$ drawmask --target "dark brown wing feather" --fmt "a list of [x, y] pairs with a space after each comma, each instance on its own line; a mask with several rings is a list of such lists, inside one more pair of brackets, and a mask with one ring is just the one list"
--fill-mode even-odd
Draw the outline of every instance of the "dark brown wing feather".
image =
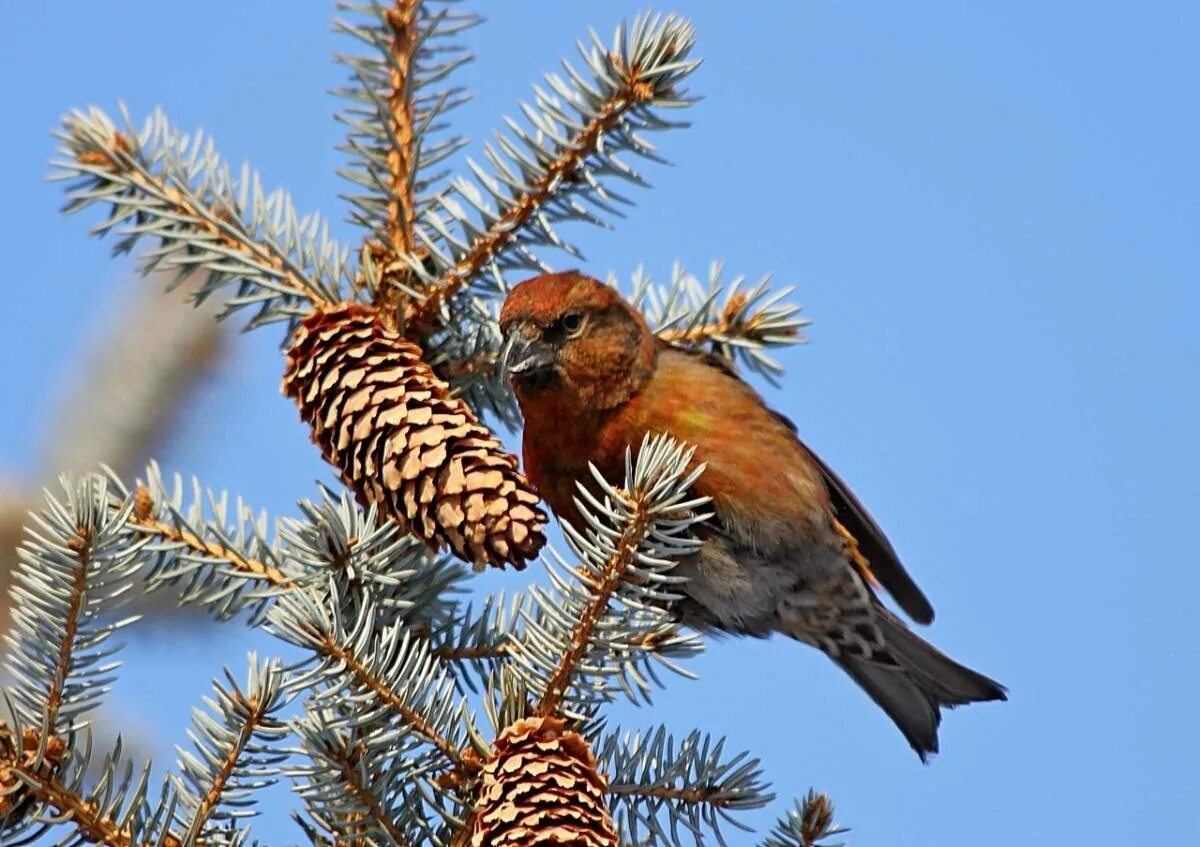
[[[871, 573], [878, 579], [880, 585], [893, 597], [904, 612], [917, 623], [928, 624], [934, 620], [934, 611], [931, 604], [900, 562], [898, 555], [875, 520], [839, 476], [801, 441], [802, 447], [818, 468], [827, 488], [838, 520], [856, 541], [860, 551], [867, 559]], [[735, 378], [741, 379], [724, 358], [703, 351], [687, 350], [707, 364]], [[789, 418], [771, 409], [774, 415], [796, 433], [796, 426]]]
[[934, 618], [934, 611], [931, 604], [901, 563], [895, 550], [871, 515], [841, 479], [814, 453], [805, 446], [805, 450], [819, 468], [830, 495], [838, 520], [858, 543], [859, 550], [867, 559], [871, 572], [910, 618], [921, 624], [930, 624]]

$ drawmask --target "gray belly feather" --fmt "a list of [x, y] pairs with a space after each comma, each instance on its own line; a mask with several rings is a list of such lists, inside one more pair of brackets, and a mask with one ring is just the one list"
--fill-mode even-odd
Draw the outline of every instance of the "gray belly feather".
[[801, 620], [835, 617], [840, 613], [826, 598], [825, 586], [846, 580], [847, 563], [840, 545], [832, 537], [829, 542], [767, 551], [723, 533], [708, 538], [700, 552], [679, 564], [677, 572], [689, 578], [683, 588], [686, 595], [679, 607], [683, 623], [699, 630], [714, 630], [765, 637], [773, 631], [783, 631], [796, 637]]

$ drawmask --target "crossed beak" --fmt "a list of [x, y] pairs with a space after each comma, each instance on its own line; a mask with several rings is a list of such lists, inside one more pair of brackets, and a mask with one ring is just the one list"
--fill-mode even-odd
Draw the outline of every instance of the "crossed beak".
[[542, 340], [535, 327], [525, 324], [515, 324], [506, 331], [501, 356], [502, 370], [511, 377], [526, 377], [547, 370], [555, 363], [555, 351]]

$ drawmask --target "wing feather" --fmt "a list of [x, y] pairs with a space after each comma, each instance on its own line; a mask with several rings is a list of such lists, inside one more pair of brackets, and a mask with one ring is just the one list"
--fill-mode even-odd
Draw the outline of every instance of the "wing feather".
[[[837, 520], [852, 537], [862, 555], [867, 559], [870, 572], [884, 589], [891, 595], [906, 614], [919, 624], [930, 624], [935, 617], [932, 605], [901, 563], [897, 553], [878, 524], [841, 478], [818, 456], [799, 439], [795, 424], [783, 414], [768, 410], [790, 430], [803, 450], [818, 470], [829, 495]], [[700, 361], [735, 379], [741, 380], [728, 362], [712, 353], [672, 347], [690, 354]]]

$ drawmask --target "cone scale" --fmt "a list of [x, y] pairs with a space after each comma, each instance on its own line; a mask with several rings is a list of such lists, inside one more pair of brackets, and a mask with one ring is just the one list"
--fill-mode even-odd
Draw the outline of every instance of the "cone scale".
[[597, 762], [586, 740], [580, 734], [565, 729], [564, 721], [556, 716], [524, 719], [508, 727], [497, 740], [493, 756], [484, 767], [469, 843], [472, 847], [536, 847], [540, 845], [583, 847], [617, 847], [618, 843], [613, 821], [605, 803], [606, 780], [597, 772]]

